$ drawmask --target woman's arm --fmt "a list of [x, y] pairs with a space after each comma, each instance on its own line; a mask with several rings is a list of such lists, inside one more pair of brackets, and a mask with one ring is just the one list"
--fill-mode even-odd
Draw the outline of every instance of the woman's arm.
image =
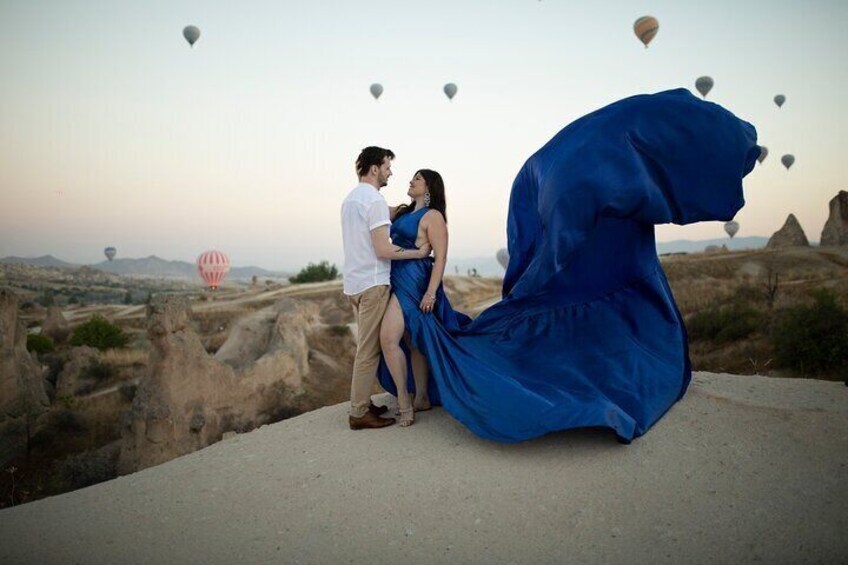
[[390, 218], [393, 222], [399, 206], [389, 206], [389, 212]]
[[431, 210], [426, 213], [422, 221], [426, 218], [427, 222], [425, 228], [427, 237], [434, 252], [435, 259], [428, 287], [420, 305], [421, 309], [425, 311], [432, 310], [437, 290], [441, 283], [445, 271], [448, 245], [448, 233], [446, 223], [441, 213], [435, 210]]
[[382, 259], [395, 260], [399, 260], [420, 259], [426, 257], [430, 254], [431, 248], [430, 244], [425, 244], [416, 249], [408, 249], [392, 244], [389, 237], [389, 229], [388, 225], [383, 225], [378, 227], [371, 231], [371, 240], [377, 256]]

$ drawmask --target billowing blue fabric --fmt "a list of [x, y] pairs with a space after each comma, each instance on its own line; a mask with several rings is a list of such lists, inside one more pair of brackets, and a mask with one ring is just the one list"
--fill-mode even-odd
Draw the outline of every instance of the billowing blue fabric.
[[[656, 254], [653, 224], [730, 220], [743, 205], [742, 178], [752, 170], [758, 153], [755, 128], [719, 106], [681, 89], [627, 98], [589, 114], [567, 126], [525, 162], [512, 187], [507, 230], [510, 261], [503, 284], [503, 299], [472, 320], [454, 311], [440, 288], [435, 313], [425, 315], [418, 308], [432, 270], [432, 259], [392, 262], [391, 291], [398, 297], [411, 338], [430, 363], [430, 397], [476, 434], [496, 441], [515, 442], [574, 427], [609, 427], [625, 441], [644, 434], [685, 392], [691, 376], [685, 327]], [[393, 243], [412, 248], [423, 209], [399, 218], [391, 228]], [[379, 369], [379, 381], [389, 392], [396, 392], [384, 362]], [[410, 365], [409, 388], [414, 391]]]

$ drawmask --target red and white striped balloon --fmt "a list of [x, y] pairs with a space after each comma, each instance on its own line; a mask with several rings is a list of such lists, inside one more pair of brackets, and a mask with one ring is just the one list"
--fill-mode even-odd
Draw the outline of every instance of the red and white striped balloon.
[[215, 290], [223, 280], [230, 269], [230, 261], [226, 254], [219, 251], [211, 250], [203, 253], [199, 256], [196, 262], [199, 274], [209, 287], [210, 289]]

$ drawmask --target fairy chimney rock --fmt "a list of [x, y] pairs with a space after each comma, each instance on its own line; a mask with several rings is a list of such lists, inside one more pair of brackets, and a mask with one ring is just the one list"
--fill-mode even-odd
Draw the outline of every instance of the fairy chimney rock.
[[821, 234], [820, 243], [821, 246], [829, 246], [848, 245], [848, 191], [842, 190], [829, 202], [829, 215]]
[[304, 395], [303, 380], [310, 372], [309, 337], [323, 330], [317, 305], [287, 298], [239, 320], [227, 340], [213, 357], [208, 354], [191, 323], [191, 308], [185, 297], [163, 295], [154, 297], [147, 309], [147, 334], [151, 344], [147, 375], [140, 381], [132, 407], [123, 421], [121, 451], [118, 463], [118, 474], [125, 474], [156, 465], [207, 446], [221, 439], [229, 431], [246, 431], [271, 421], [295, 399]]
[[800, 224], [794, 214], [790, 213], [784, 225], [776, 232], [772, 235], [767, 244], [767, 248], [796, 247], [809, 247], [809, 242]]
[[131, 409], [125, 416], [120, 457], [118, 463], [119, 473], [124, 474], [155, 465], [204, 447], [220, 437], [225, 410], [221, 409], [228, 394], [237, 387], [233, 372], [230, 368], [215, 362], [209, 357], [200, 340], [189, 324], [191, 311], [186, 297], [168, 296], [155, 296], [147, 308], [147, 333], [152, 347], [149, 357], [149, 373], [140, 383]]
[[61, 342], [65, 340], [69, 334], [69, 327], [67, 321], [63, 315], [60, 307], [56, 306], [52, 306], [48, 308], [46, 318], [42, 325], [41, 334], [50, 338], [55, 342]]
[[41, 417], [50, 404], [45, 390], [41, 367], [33, 358], [27, 350], [27, 330], [18, 316], [18, 300], [16, 295], [8, 289], [0, 289], [0, 468], [4, 468], [9, 461], [26, 450], [28, 440], [36, 431]]

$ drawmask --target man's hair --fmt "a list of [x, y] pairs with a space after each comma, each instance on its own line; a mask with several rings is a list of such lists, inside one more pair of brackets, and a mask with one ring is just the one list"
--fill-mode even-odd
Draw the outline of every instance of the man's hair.
[[375, 146], [371, 146], [363, 149], [356, 160], [356, 167], [359, 177], [366, 176], [373, 165], [381, 167], [386, 156], [391, 160], [395, 158], [395, 154], [390, 150]]

